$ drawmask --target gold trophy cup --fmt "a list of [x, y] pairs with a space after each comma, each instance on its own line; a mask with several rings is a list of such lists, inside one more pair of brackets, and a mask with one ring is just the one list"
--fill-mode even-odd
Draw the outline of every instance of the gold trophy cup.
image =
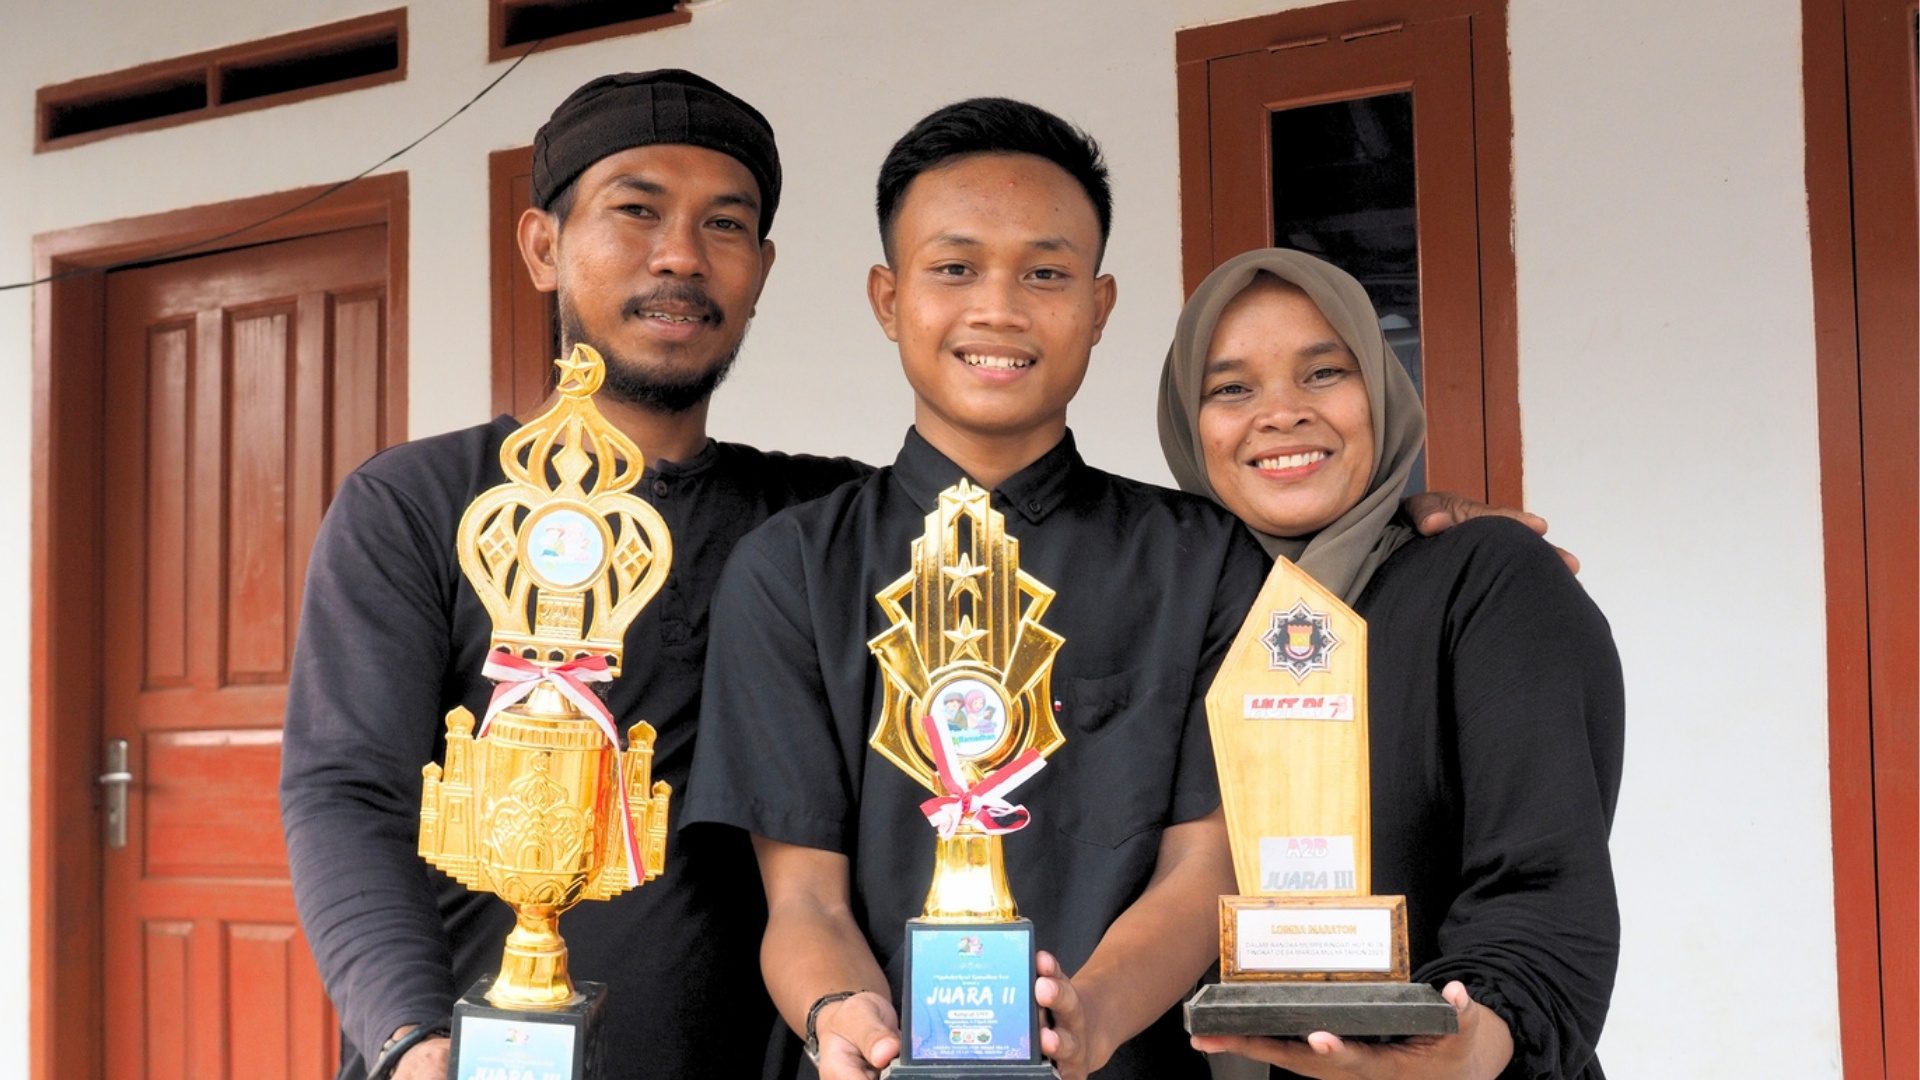
[[1431, 986], [1409, 982], [1405, 897], [1371, 895], [1366, 623], [1295, 564], [1278, 558], [1209, 690], [1207, 712], [1240, 895], [1221, 897], [1221, 983], [1205, 986], [1185, 1005], [1190, 1033], [1300, 1036], [1322, 1030], [1345, 1036], [1405, 1036], [1449, 1033], [1457, 1029], [1456, 1013]]
[[639, 448], [602, 418], [591, 398], [604, 378], [603, 360], [592, 348], [579, 344], [561, 361], [558, 402], [504, 440], [500, 461], [508, 480], [478, 496], [461, 518], [456, 544], [462, 569], [491, 616], [494, 628], [485, 673], [498, 684], [478, 731], [471, 712], [458, 707], [447, 715], [445, 763], [424, 766], [419, 851], [423, 858], [472, 890], [492, 892], [511, 905], [516, 915], [498, 974], [484, 978], [455, 1006], [451, 1075], [523, 1075], [588, 1080], [598, 1075], [596, 1032], [606, 987], [572, 983], [557, 918], [580, 900], [606, 900], [657, 876], [665, 863], [669, 785], [650, 781], [655, 730], [643, 721], [630, 727], [623, 751], [613, 716], [591, 686], [618, 676], [626, 627], [661, 587], [672, 559], [671, 538], [659, 514], [629, 492], [644, 470]]
[[1032, 923], [1019, 916], [1007, 883], [1002, 836], [1025, 826], [1028, 812], [1008, 801], [1013, 789], [1044, 767], [1046, 757], [1066, 742], [1051, 711], [1050, 666], [1064, 639], [1039, 624], [1054, 592], [1018, 567], [1018, 541], [1006, 535], [1004, 515], [991, 509], [988, 492], [964, 480], [942, 493], [921, 537], [912, 543], [912, 569], [875, 596], [892, 625], [868, 643], [883, 671], [883, 711], [869, 742], [873, 749], [934, 793], [920, 808], [939, 834], [934, 870], [923, 914], [907, 923], [901, 1052], [890, 1074], [895, 1080], [1034, 1080], [1058, 1077], [1039, 1051]]

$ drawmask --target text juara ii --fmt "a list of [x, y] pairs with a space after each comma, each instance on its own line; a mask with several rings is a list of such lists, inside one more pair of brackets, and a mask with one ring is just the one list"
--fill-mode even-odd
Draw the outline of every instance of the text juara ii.
[[1007, 882], [1002, 838], [1025, 827], [1030, 815], [1009, 798], [1066, 741], [1049, 708], [1051, 664], [1064, 639], [1039, 624], [1054, 592], [1019, 568], [1018, 541], [1005, 534], [1003, 515], [991, 509], [988, 492], [963, 481], [942, 493], [912, 549], [912, 568], [875, 597], [892, 624], [869, 643], [884, 676], [883, 706], [869, 745], [933, 793], [919, 808], [937, 833], [935, 864], [923, 914], [906, 925], [901, 1054], [891, 1074], [896, 1080], [1039, 1080], [1058, 1076], [1040, 1051], [1033, 924], [1019, 916]]
[[[469, 888], [493, 893], [513, 906], [515, 917], [498, 974], [482, 978], [454, 1007], [450, 1080], [600, 1080], [600, 1019], [605, 1010], [606, 986], [572, 981], [557, 919], [580, 900], [606, 900], [657, 876], [665, 865], [669, 785], [650, 779], [655, 730], [642, 720], [622, 735], [602, 696], [594, 691], [619, 676], [626, 628], [662, 586], [672, 560], [671, 537], [658, 513], [630, 493], [643, 471], [639, 448], [602, 418], [591, 398], [605, 377], [602, 359], [591, 348], [579, 345], [559, 366], [558, 402], [504, 440], [500, 459], [507, 481], [479, 495], [462, 516], [456, 540], [460, 565], [494, 622], [484, 673], [498, 684], [480, 723], [463, 707], [447, 716], [445, 763], [425, 765], [419, 845], [421, 856]], [[649, 1076], [641, 1062], [607, 1063], [620, 1077]]]

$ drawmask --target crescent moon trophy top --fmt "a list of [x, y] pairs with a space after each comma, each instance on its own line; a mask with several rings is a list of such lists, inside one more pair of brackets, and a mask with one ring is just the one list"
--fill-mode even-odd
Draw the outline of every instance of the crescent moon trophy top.
[[493, 619], [492, 649], [507, 649], [539, 664], [554, 664], [587, 655], [605, 656], [617, 676], [627, 627], [663, 584], [672, 560], [671, 535], [657, 511], [630, 492], [643, 473], [644, 460], [636, 444], [604, 419], [591, 398], [605, 378], [605, 363], [595, 349], [581, 343], [555, 365], [559, 368], [558, 399], [547, 411], [506, 438], [499, 455], [507, 480], [476, 498], [461, 519], [456, 543], [460, 565]]

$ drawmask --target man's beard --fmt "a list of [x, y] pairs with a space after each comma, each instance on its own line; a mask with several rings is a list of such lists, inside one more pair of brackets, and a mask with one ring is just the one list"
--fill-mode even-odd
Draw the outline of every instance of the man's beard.
[[[589, 345], [601, 354], [607, 366], [603, 390], [618, 399], [653, 411], [674, 414], [685, 412], [705, 402], [727, 377], [744, 342], [745, 330], [727, 353], [702, 371], [680, 374], [655, 371], [587, 336], [583, 323], [569, 298], [562, 292], [558, 304], [563, 354], [578, 342]], [[623, 318], [639, 317], [648, 304], [668, 300], [694, 307], [717, 325], [723, 325], [725, 316], [700, 287], [689, 284], [664, 284], [646, 296], [631, 298], [623, 308]], [[668, 356], [683, 350], [684, 346], [667, 342], [661, 347]]]

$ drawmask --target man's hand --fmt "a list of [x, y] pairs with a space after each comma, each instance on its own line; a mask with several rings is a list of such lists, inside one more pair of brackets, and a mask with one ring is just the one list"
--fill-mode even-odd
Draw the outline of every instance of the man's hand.
[[1036, 955], [1035, 999], [1050, 1015], [1051, 1025], [1043, 1027], [1040, 1036], [1042, 1053], [1054, 1062], [1063, 1080], [1084, 1080], [1093, 1071], [1103, 1066], [1111, 1055], [1112, 1047], [1101, 1046], [1092, 1017], [1091, 1003], [1075, 986], [1051, 953], [1039, 950]]
[[1239, 1036], [1196, 1036], [1191, 1040], [1194, 1048], [1207, 1053], [1229, 1052], [1286, 1068], [1303, 1076], [1329, 1080], [1421, 1080], [1493, 1080], [1506, 1066], [1514, 1053], [1511, 1035], [1505, 1022], [1496, 1014], [1473, 1001], [1463, 985], [1457, 981], [1449, 983], [1441, 993], [1459, 1014], [1459, 1032], [1447, 1036], [1418, 1038], [1396, 1043], [1376, 1044], [1349, 1043], [1327, 1032], [1314, 1032], [1303, 1041]]
[[900, 1044], [898, 1017], [892, 1003], [879, 993], [863, 990], [852, 997], [823, 1007], [817, 1015], [815, 1029], [819, 1043], [819, 1074], [822, 1080], [871, 1080], [898, 1055]]
[[[449, 1072], [450, 1039], [443, 1037], [434, 1037], [415, 1045], [401, 1058], [391, 1075], [392, 1080], [445, 1080]], [[399, 1030], [396, 1035], [412, 1030], [410, 1026]]]
[[[1435, 535], [1475, 517], [1491, 515], [1505, 517], [1518, 521], [1544, 538], [1548, 530], [1548, 522], [1538, 515], [1515, 509], [1488, 504], [1462, 495], [1445, 492], [1424, 492], [1408, 497], [1404, 503], [1404, 509], [1422, 535]], [[1555, 550], [1571, 572], [1578, 574], [1581, 561], [1572, 553], [1556, 546]]]

